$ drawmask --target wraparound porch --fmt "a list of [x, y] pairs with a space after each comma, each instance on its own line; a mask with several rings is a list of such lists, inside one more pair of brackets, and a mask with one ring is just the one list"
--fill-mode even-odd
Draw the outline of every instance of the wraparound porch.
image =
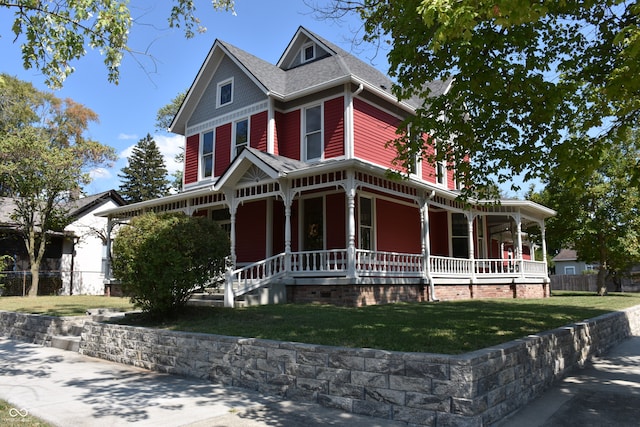
[[307, 285], [364, 284], [418, 284], [428, 287], [429, 300], [438, 300], [436, 285], [510, 285], [516, 283], [536, 285], [547, 285], [549, 281], [545, 262], [520, 259], [467, 259], [427, 255], [363, 250], [336, 249], [328, 250], [282, 253], [258, 262], [235, 269], [230, 269], [226, 272], [224, 296], [225, 306], [233, 308], [236, 298], [276, 282], [292, 285], [299, 283]]

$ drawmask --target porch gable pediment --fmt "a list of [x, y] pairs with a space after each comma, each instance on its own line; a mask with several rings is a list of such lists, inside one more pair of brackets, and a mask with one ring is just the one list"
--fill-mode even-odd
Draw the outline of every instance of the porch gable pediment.
[[287, 172], [301, 168], [305, 165], [295, 160], [293, 165], [290, 159], [286, 162], [278, 157], [260, 151], [251, 147], [247, 147], [235, 159], [215, 184], [215, 189], [228, 188], [232, 188], [267, 181], [274, 181], [287, 175]]

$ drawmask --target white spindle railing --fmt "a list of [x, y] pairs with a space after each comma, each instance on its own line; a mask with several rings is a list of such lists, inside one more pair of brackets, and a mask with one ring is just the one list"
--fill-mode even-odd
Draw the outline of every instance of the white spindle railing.
[[433, 276], [466, 276], [470, 277], [473, 269], [473, 261], [468, 259], [437, 256], [430, 256], [429, 261], [430, 271]]
[[[348, 270], [348, 252], [345, 248], [333, 250], [294, 252], [288, 255], [283, 253], [235, 270], [229, 270], [226, 275], [225, 301], [252, 291], [268, 283], [272, 279], [285, 276], [296, 277], [345, 277]], [[546, 263], [537, 261], [505, 259], [469, 259], [438, 256], [429, 256], [429, 267], [431, 276], [441, 278], [449, 277], [454, 278], [466, 277], [470, 278], [509, 277], [547, 277]], [[355, 268], [357, 276], [380, 277], [422, 277], [425, 273], [423, 269], [423, 255], [376, 251], [356, 250]]]
[[423, 256], [420, 254], [411, 254], [390, 252], [358, 250], [356, 252], [356, 271], [358, 275], [363, 276], [413, 277], [421, 277], [423, 270]]
[[294, 275], [300, 273], [308, 275], [323, 275], [341, 273], [345, 273], [347, 269], [347, 249], [335, 249], [337, 250], [313, 251], [295, 252], [291, 254], [291, 271]]

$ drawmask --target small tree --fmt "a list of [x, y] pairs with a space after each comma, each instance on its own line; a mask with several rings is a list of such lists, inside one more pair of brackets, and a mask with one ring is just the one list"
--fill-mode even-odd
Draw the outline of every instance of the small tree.
[[139, 141], [133, 149], [132, 155], [128, 159], [128, 165], [122, 168], [122, 174], [118, 175], [123, 181], [119, 191], [128, 202], [140, 202], [166, 196], [168, 193], [169, 182], [166, 177], [167, 171], [162, 155], [157, 145], [151, 135], [147, 133], [147, 136]]
[[131, 301], [147, 313], [156, 317], [174, 314], [184, 306], [196, 289], [205, 285], [214, 277], [222, 273], [225, 265], [224, 259], [229, 254], [230, 246], [226, 232], [215, 223], [207, 219], [189, 217], [182, 214], [163, 214], [147, 213], [132, 220], [129, 225], [122, 228], [114, 240], [112, 265], [114, 277], [123, 283], [123, 290], [131, 296]]

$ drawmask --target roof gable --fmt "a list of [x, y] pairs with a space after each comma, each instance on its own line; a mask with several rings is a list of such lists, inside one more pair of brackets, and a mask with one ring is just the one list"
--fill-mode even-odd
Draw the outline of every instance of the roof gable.
[[[360, 85], [366, 90], [390, 102], [396, 103], [404, 109], [410, 112], [422, 104], [420, 99], [415, 99], [399, 102], [392, 92], [393, 82], [380, 71], [346, 51], [303, 27], [299, 27], [276, 65], [272, 64], [223, 41], [216, 40], [199, 71], [169, 129], [172, 132], [185, 135], [188, 122], [211, 83], [213, 76], [225, 57], [229, 58], [266, 96], [271, 96], [282, 101], [292, 100], [327, 88], [349, 83]], [[450, 80], [446, 82], [435, 82], [428, 85], [432, 96], [440, 95], [449, 90], [451, 84]], [[313, 50], [311, 57], [305, 54], [308, 48]]]

